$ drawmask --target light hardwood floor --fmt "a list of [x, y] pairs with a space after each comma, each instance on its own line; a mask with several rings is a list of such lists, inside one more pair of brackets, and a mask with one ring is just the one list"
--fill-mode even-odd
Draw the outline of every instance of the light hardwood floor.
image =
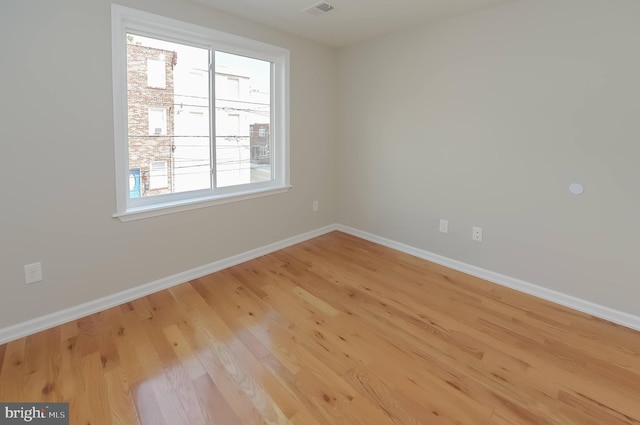
[[196, 425], [201, 424], [383, 425], [446, 424], [539, 425], [640, 424], [640, 333], [433, 264], [338, 232], [334, 232], [220, 272], [0, 347], [0, 401], [69, 401], [72, 424]]

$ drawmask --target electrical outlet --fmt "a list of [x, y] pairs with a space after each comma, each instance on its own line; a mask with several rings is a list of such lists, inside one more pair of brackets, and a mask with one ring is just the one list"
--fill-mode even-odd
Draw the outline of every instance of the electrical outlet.
[[439, 230], [443, 233], [448, 233], [448, 220], [440, 219]]
[[481, 242], [482, 240], [482, 235], [483, 231], [481, 227], [473, 227], [472, 239], [475, 241]]
[[42, 266], [40, 262], [29, 264], [24, 266], [25, 278], [25, 284], [29, 284], [43, 280], [42, 279]]
[[319, 209], [319, 201], [315, 200], [317, 201], [313, 201], [313, 207], [312, 205], [313, 212], [317, 212]]

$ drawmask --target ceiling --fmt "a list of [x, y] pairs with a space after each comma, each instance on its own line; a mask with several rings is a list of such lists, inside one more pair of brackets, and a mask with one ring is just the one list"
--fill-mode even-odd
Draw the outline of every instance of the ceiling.
[[424, 22], [440, 19], [507, 2], [513, 0], [326, 0], [337, 8], [318, 17], [301, 11], [321, 0], [195, 0], [195, 1], [237, 16], [332, 46], [343, 46]]

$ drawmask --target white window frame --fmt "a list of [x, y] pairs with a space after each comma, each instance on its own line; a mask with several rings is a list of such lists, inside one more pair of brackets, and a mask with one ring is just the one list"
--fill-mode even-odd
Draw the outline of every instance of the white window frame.
[[[116, 212], [112, 215], [123, 221], [139, 219], [282, 193], [290, 190], [289, 169], [289, 53], [287, 49], [208, 28], [137, 10], [118, 5], [112, 4], [112, 67], [114, 110]], [[272, 133], [272, 181], [252, 183], [228, 187], [205, 189], [193, 191], [129, 199], [128, 119], [126, 37], [127, 32], [206, 48], [212, 51], [218, 50], [272, 62], [271, 113]], [[211, 136], [215, 137], [215, 117], [213, 105], [213, 92], [212, 98]], [[212, 69], [209, 76], [213, 91], [215, 74]], [[214, 159], [211, 167], [215, 167]]]

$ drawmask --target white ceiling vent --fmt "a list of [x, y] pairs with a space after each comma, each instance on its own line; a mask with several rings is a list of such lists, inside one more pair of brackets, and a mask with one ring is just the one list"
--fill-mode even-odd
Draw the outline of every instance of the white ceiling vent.
[[335, 9], [335, 6], [327, 2], [321, 1], [323, 2], [315, 3], [302, 11], [312, 15], [321, 15], [325, 13], [329, 12]]

